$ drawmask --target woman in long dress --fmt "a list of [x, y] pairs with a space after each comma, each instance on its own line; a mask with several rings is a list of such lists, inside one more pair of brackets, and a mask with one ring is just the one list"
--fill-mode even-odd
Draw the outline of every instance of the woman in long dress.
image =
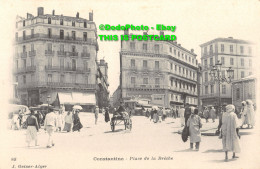
[[59, 111], [57, 117], [57, 127], [58, 131], [62, 132], [61, 131], [64, 123], [64, 118], [62, 113], [63, 112]]
[[247, 106], [247, 113], [248, 121], [247, 125], [248, 123], [248, 128], [253, 128], [255, 124], [255, 113], [253, 103], [251, 100], [246, 100]]
[[106, 122], [110, 121], [109, 112], [108, 113], [108, 108], [106, 108], [105, 111], [105, 122]]
[[201, 140], [201, 134], [200, 129], [202, 126], [201, 119], [198, 115], [198, 110], [197, 108], [193, 110], [191, 115], [187, 121], [187, 127], [189, 127], [190, 141], [190, 149], [193, 149], [193, 143], [196, 143], [196, 150], [199, 151], [199, 147]]
[[72, 125], [73, 121], [72, 113], [69, 111], [65, 117], [65, 122], [63, 131], [65, 131], [70, 132], [71, 130]]
[[239, 137], [236, 130], [240, 127], [239, 126], [237, 115], [233, 112], [235, 111], [235, 106], [230, 104], [226, 106], [226, 112], [223, 113], [222, 118], [222, 127], [221, 125], [222, 133], [222, 141], [223, 149], [225, 152], [225, 159], [227, 162], [228, 158], [228, 151], [234, 152], [233, 153], [233, 158], [239, 158], [234, 154], [240, 152]]
[[245, 101], [244, 101], [240, 104], [242, 104], [241, 115], [241, 128], [243, 128], [243, 125], [248, 124], [247, 108], [247, 105]]
[[83, 126], [80, 121], [79, 114], [78, 116], [79, 111], [77, 110], [76, 110], [74, 115], [73, 116], [73, 132], [76, 131], [80, 132], [80, 130]]
[[208, 121], [209, 115], [209, 111], [207, 107], [206, 106], [203, 112], [203, 115], [206, 120], [207, 123]]

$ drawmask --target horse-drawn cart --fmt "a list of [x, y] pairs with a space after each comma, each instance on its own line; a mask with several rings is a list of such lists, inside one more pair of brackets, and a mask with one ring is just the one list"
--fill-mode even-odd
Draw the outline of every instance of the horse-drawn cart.
[[114, 115], [111, 120], [110, 125], [111, 125], [111, 129], [114, 133], [115, 129], [115, 126], [123, 123], [125, 127], [125, 131], [127, 129], [131, 130], [132, 128], [132, 122], [131, 118], [127, 112], [122, 112], [122, 115]]

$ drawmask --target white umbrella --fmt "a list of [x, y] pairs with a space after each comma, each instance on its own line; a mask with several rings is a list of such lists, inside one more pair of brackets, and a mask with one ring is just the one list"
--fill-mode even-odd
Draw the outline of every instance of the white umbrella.
[[74, 104], [73, 109], [82, 110], [83, 108], [79, 105], [75, 105]]

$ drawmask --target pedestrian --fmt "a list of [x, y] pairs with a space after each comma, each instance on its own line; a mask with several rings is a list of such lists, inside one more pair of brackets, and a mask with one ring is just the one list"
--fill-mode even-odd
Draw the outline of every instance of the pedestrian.
[[18, 130], [20, 129], [20, 124], [19, 115], [14, 113], [13, 112], [12, 121], [11, 129]]
[[147, 108], [146, 111], [146, 117], [149, 118], [149, 112]]
[[253, 128], [255, 124], [255, 113], [253, 103], [251, 100], [246, 100], [247, 105], [247, 109], [248, 123], [248, 128]]
[[207, 107], [204, 107], [203, 115], [206, 120], [206, 124], [208, 121], [209, 115], [209, 111]]
[[181, 126], [182, 128], [185, 124], [185, 122], [184, 113], [185, 111], [184, 106], [181, 106], [180, 110], [179, 108], [179, 113]]
[[211, 107], [210, 113], [211, 119], [212, 117], [212, 121], [214, 124], [216, 117], [216, 111], [214, 107]]
[[192, 113], [187, 121], [187, 127], [189, 127], [190, 141], [190, 149], [193, 149], [193, 143], [196, 143], [196, 151], [199, 151], [199, 148], [201, 140], [201, 134], [200, 129], [202, 126], [201, 119], [199, 115], [198, 114], [198, 110], [196, 107], [193, 112], [192, 110]]
[[80, 132], [80, 130], [83, 126], [80, 121], [79, 114], [79, 110], [75, 110], [75, 112], [73, 116], [73, 126], [72, 130], [73, 132], [76, 131]]
[[187, 121], [191, 114], [191, 108], [190, 108], [188, 103], [186, 103], [184, 115], [185, 121], [185, 126], [187, 123]]
[[175, 120], [177, 117], [176, 111], [173, 109], [171, 109], [172, 117], [174, 117]]
[[162, 121], [162, 117], [163, 113], [162, 108], [159, 108], [159, 110], [157, 114], [158, 114], [158, 120], [160, 124]]
[[154, 123], [157, 123], [159, 119], [158, 112], [158, 110], [156, 108], [153, 115], [153, 119]]
[[156, 109], [152, 108], [150, 116], [151, 116], [150, 121], [153, 120], [155, 110]]
[[36, 143], [38, 142], [37, 135], [38, 130], [39, 132], [39, 127], [37, 119], [35, 116], [35, 114], [33, 110], [31, 110], [31, 112], [29, 116], [26, 120], [27, 131], [26, 136], [26, 141], [29, 148], [30, 146], [30, 142], [34, 140], [35, 142], [35, 146], [40, 146]]
[[106, 122], [110, 121], [109, 112], [108, 113], [108, 108], [106, 108], [105, 111], [105, 122]]
[[72, 114], [69, 110], [67, 114], [65, 117], [65, 122], [63, 131], [65, 131], [70, 132], [72, 127], [73, 119], [73, 118]]
[[62, 112], [63, 111], [59, 111], [57, 115], [57, 129], [60, 133], [61, 131], [61, 130], [64, 124], [64, 118]]
[[248, 124], [248, 118], [247, 113], [248, 109], [247, 111], [247, 106], [246, 101], [242, 101], [241, 105], [242, 103], [241, 114], [241, 127], [239, 128], [243, 128], [243, 125]]
[[165, 108], [166, 107], [163, 107], [162, 112], [162, 121], [165, 121], [166, 117], [166, 113], [167, 115]]
[[223, 113], [222, 120], [222, 128], [221, 126], [222, 132], [222, 139], [223, 149], [225, 152], [225, 160], [228, 161], [228, 151], [234, 152], [233, 153], [233, 158], [239, 158], [234, 154], [240, 152], [239, 137], [237, 133], [237, 128], [239, 127], [237, 115], [234, 113], [235, 109], [235, 106], [230, 104], [226, 106], [226, 112]]
[[99, 107], [97, 105], [94, 110], [95, 120], [95, 125], [97, 125], [97, 123], [99, 112]]
[[47, 148], [50, 148], [54, 146], [55, 145], [54, 143], [53, 136], [57, 123], [57, 117], [55, 113], [54, 114], [54, 110], [53, 108], [49, 108], [49, 112], [50, 113], [46, 114], [44, 124], [44, 128], [48, 134], [49, 137], [48, 138]]

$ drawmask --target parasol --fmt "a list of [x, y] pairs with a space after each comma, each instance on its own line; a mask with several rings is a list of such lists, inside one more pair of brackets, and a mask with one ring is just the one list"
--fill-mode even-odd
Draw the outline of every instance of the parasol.
[[73, 109], [82, 110], [82, 107], [79, 105], [75, 105], [74, 104]]

